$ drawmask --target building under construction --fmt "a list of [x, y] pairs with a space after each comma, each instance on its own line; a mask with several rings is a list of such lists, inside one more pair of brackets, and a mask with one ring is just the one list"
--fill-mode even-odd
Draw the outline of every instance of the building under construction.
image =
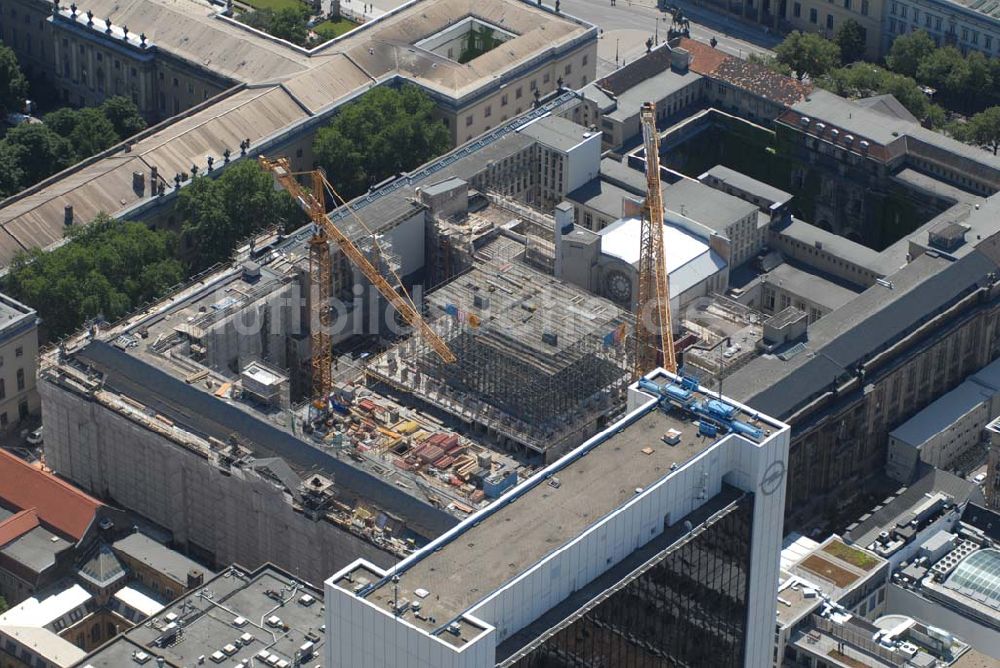
[[368, 366], [369, 375], [474, 424], [506, 448], [551, 460], [600, 429], [617, 408], [629, 378], [629, 354], [623, 340], [632, 316], [611, 303], [532, 268], [519, 258], [505, 259], [505, 253], [491, 255], [487, 246], [469, 270], [428, 295], [427, 301], [434, 328], [459, 360], [451, 365], [443, 362], [420, 337], [413, 337], [387, 351]]

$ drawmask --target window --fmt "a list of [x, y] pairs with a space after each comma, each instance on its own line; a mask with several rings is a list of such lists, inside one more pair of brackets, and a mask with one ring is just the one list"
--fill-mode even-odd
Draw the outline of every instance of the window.
[[489, 117], [490, 117], [492, 112], [491, 105], [487, 105], [485, 108], [484, 113], [484, 117], [488, 118]]
[[179, 82], [178, 78], [174, 77], [173, 80], [173, 87], [177, 88], [179, 86]]
[[930, 28], [931, 26], [931, 15], [925, 13], [924, 16], [924, 23], [925, 27]]
[[23, 369], [17, 369], [16, 379], [17, 387], [18, 391], [23, 391], [25, 387], [25, 375]]
[[565, 67], [564, 71], [564, 75], [570, 75], [572, 70], [572, 65], [568, 63]]
[[465, 123], [466, 127], [468, 127], [472, 125], [473, 121], [473, 117], [471, 114], [466, 116]]
[[898, 3], [894, 2], [893, 2], [890, 9], [890, 14], [893, 16], [897, 15], [898, 9]]
[[961, 33], [962, 37], [962, 41], [968, 41], [969, 39], [969, 32], [968, 28], [962, 28], [962, 32]]
[[979, 33], [976, 31], [972, 31], [972, 44], [977, 45], [979, 41]]
[[1, 378], [0, 379], [0, 399], [4, 399], [6, 395], [5, 388], [5, 379]]
[[550, 82], [550, 74], [546, 72], [543, 76], [543, 84], [546, 84]]
[[833, 15], [829, 14], [826, 17], [826, 25], [827, 29], [831, 29], [832, 30], [834, 26], [834, 19]]
[[192, 82], [188, 82], [187, 88], [190, 95], [194, 93], [194, 87]]
[[919, 12], [918, 8], [914, 7], [913, 10], [913, 15], [912, 19], [914, 23], [917, 23], [919, 19]]
[[851, 8], [851, 0], [843, 0], [843, 7], [846, 9], [850, 10]]
[[816, 8], [810, 8], [810, 12], [809, 21], [814, 24], [818, 24], [818, 13]]
[[518, 87], [515, 91], [515, 99], [521, 99], [522, 97], [522, 87]]
[[992, 36], [988, 35], [987, 34], [984, 38], [984, 46], [987, 50], [992, 49]]
[[801, 17], [801, 5], [799, 2], [795, 2], [793, 6], [793, 15], [796, 19]]
[[508, 103], [508, 95], [504, 93], [501, 97], [501, 106], [506, 106]]
[[584, 54], [582, 58], [582, 63], [581, 61], [582, 66], [586, 66], [588, 63], [588, 54]]
[[865, 16], [869, 16], [869, 0], [861, 0], [861, 14]]
[[908, 16], [908, 6], [904, 5], [901, 5], [899, 15], [902, 19], [906, 19]]

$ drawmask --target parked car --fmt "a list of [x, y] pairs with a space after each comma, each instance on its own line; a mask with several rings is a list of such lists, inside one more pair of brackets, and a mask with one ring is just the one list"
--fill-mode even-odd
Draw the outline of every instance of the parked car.
[[43, 427], [39, 427], [28, 435], [26, 439], [27, 443], [36, 446], [42, 444], [43, 440]]

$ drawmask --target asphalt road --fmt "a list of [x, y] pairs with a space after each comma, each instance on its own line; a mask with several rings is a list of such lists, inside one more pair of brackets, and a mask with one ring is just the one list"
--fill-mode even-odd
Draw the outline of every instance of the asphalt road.
[[[616, 5], [611, 7], [610, 0], [560, 0], [560, 11], [594, 24], [603, 29], [598, 49], [598, 77], [616, 69], [616, 55], [618, 66], [636, 59], [645, 52], [645, 43], [649, 36], [664, 42], [671, 23], [671, 15], [657, 10], [655, 0], [616, 0]], [[718, 41], [717, 49], [744, 58], [751, 52], [770, 54], [769, 48], [781, 41], [775, 34], [766, 32], [763, 27], [740, 22], [689, 0], [669, 0], [670, 4], [678, 5], [691, 21], [690, 27], [691, 37], [708, 43], [714, 36]]]

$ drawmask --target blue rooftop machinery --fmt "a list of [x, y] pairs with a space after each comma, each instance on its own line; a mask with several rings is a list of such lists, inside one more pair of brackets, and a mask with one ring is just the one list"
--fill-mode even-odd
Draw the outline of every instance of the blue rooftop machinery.
[[680, 383], [669, 383], [662, 386], [645, 378], [639, 380], [639, 387], [659, 397], [660, 406], [665, 410], [675, 409], [698, 419], [700, 433], [712, 437], [716, 436], [719, 432], [731, 432], [736, 433], [756, 442], [760, 442], [765, 436], [764, 430], [736, 418], [739, 409], [719, 399], [711, 398], [698, 399], [696, 395], [698, 388], [697, 380], [682, 375]]

